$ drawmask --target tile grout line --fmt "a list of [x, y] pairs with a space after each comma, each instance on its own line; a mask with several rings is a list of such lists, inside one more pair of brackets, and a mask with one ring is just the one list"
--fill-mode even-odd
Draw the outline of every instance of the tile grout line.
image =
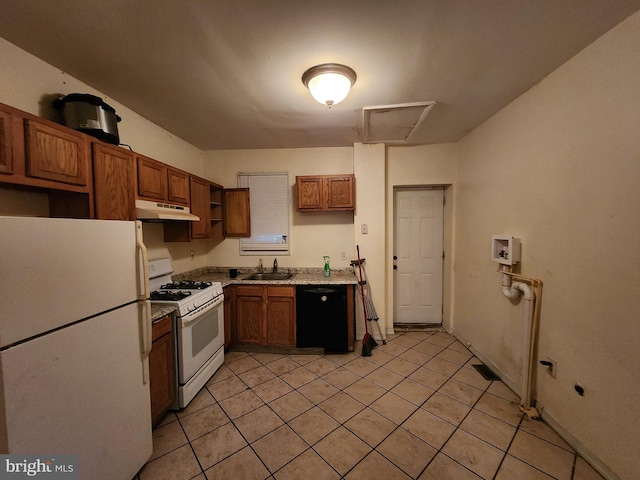
[[524, 419], [524, 415], [521, 415], [520, 419], [508, 445], [505, 450], [500, 462], [491, 480], [495, 480], [502, 466], [515, 439]]
[[[216, 405], [222, 410], [229, 421], [238, 432], [272, 477], [279, 471], [298, 458], [307, 451], [311, 450], [323, 460], [332, 470], [337, 472], [334, 467], [325, 460], [318, 452], [314, 446], [341, 427], [343, 427], [370, 448], [369, 451], [354, 465], [344, 474], [346, 475], [350, 472], [375, 451], [384, 458], [391, 464], [411, 477], [410, 475], [380, 452], [377, 449], [381, 444], [400, 428], [406, 431], [411, 435], [415, 437], [412, 433], [406, 430], [402, 425], [404, 422], [418, 411], [437, 393], [444, 396], [453, 401], [459, 402], [459, 400], [441, 392], [442, 388], [449, 383], [452, 379], [466, 386], [478, 389], [482, 392], [465, 415], [456, 425], [443, 418], [436, 414], [433, 415], [449, 423], [455, 427], [453, 431], [436, 451], [434, 455], [424, 468], [423, 468], [418, 476], [423, 475], [436, 456], [441, 453], [446, 456], [459, 465], [471, 472], [471, 470], [462, 464], [442, 452], [442, 450], [456, 432], [460, 429], [463, 422], [476, 407], [481, 398], [487, 393], [505, 399], [499, 395], [492, 394], [489, 390], [495, 382], [491, 381], [482, 391], [476, 384], [475, 385], [453, 377], [468, 366], [470, 360], [474, 358], [473, 354], [463, 363], [462, 364], [437, 356], [448, 350], [452, 352], [463, 354], [465, 353], [449, 347], [455, 344], [455, 339], [445, 346], [426, 341], [432, 337], [435, 333], [409, 347], [399, 343], [396, 345], [406, 349], [400, 353], [389, 353], [385, 351], [385, 354], [390, 355], [390, 359], [381, 364], [365, 359], [375, 367], [364, 375], [348, 368], [347, 365], [361, 358], [354, 351], [347, 354], [355, 357], [343, 363], [335, 362], [325, 355], [320, 356], [312, 361], [303, 363], [296, 361], [293, 355], [283, 354], [282, 358], [287, 358], [297, 365], [295, 368], [279, 374], [269, 368], [268, 364], [278, 360], [272, 360], [265, 363], [257, 359], [249, 353], [245, 356], [237, 358], [229, 362], [227, 366], [231, 374], [227, 377], [214, 384], [233, 378], [240, 380], [245, 387], [243, 391], [250, 390], [273, 379], [278, 378], [292, 390], [267, 402], [258, 396], [263, 404], [255, 408], [248, 412], [241, 414], [238, 419], [266, 405], [283, 423], [279, 428], [285, 425], [295, 433], [307, 447], [305, 450], [288, 461], [274, 472], [271, 471], [257, 453], [245, 435], [241, 432], [236, 423], [222, 407], [211, 390], [207, 387], [208, 393], [212, 398]], [[388, 393], [395, 393], [390, 391], [406, 380], [410, 380], [430, 389], [429, 387], [408, 377], [413, 374], [420, 368], [425, 368], [430, 371], [447, 378], [445, 381], [418, 405], [403, 397], [399, 397], [416, 407], [410, 413], [401, 423], [396, 425], [394, 421], [381, 414], [384, 419], [391, 420], [395, 426], [392, 431], [388, 434], [374, 446], [370, 445], [356, 433], [346, 426], [346, 423], [355, 417], [365, 409], [370, 408], [373, 403]], [[311, 401], [311, 407], [298, 414], [294, 417], [287, 421], [271, 407], [270, 403], [295, 391], [308, 401], [312, 400], [299, 390], [303, 387], [320, 379], [338, 390], [320, 402]], [[334, 428], [319, 439], [312, 445], [300, 436], [301, 435], [288, 424], [292, 421], [316, 407], [320, 409], [331, 418], [339, 424]], [[338, 394], [343, 393], [353, 400], [363, 404], [364, 408], [359, 411], [345, 420], [341, 421], [324, 411], [319, 405]], [[345, 390], [362, 380], [365, 380], [370, 383], [383, 390], [383, 393], [372, 402], [368, 403], [363, 403], [351, 394]], [[427, 343], [440, 349], [434, 356], [421, 350], [415, 351], [430, 357], [424, 364], [418, 364], [400, 357], [402, 354], [412, 351], [417, 345]], [[345, 368], [348, 372], [357, 376], [357, 380], [343, 387], [339, 386], [324, 378], [326, 375], [340, 368]], [[273, 378], [257, 384], [251, 387], [240, 375], [262, 367], [267, 368], [274, 376]], [[281, 377], [285, 374], [299, 368], [304, 368], [304, 370], [313, 374], [315, 377], [314, 379], [295, 387]], [[370, 379], [366, 378], [375, 372], [379, 372], [383, 368], [394, 374], [399, 374], [401, 379], [390, 387], [383, 386]], [[437, 370], [433, 370], [427, 366], [429, 362], [437, 358], [453, 365], [457, 365], [457, 369], [450, 374], [444, 374]], [[319, 374], [308, 368], [308, 365], [322, 358], [333, 363], [333, 369], [325, 373]], [[237, 374], [229, 365], [244, 358], [253, 358], [258, 364], [251, 368]], [[398, 359], [408, 363], [415, 367], [411, 372], [404, 374], [384, 366], [396, 359]], [[523, 418], [522, 416], [499, 464], [493, 478], [497, 475], [517, 434], [521, 429]], [[206, 475], [200, 460], [195, 453], [191, 440], [187, 437], [186, 432], [180, 418], [176, 414], [176, 419], [180, 423], [180, 427], [188, 442], [200, 469], [200, 473], [195, 476], [203, 474]], [[210, 468], [224, 461], [244, 448], [243, 446], [241, 449], [219, 460], [214, 464], [209, 467]], [[575, 452], [571, 452], [574, 454], [572, 469], [572, 478], [574, 475], [577, 456]], [[551, 442], [532, 433], [521, 430], [552, 445], [558, 446]], [[492, 446], [495, 446], [479, 437], [473, 434], [469, 434]], [[254, 440], [254, 443], [277, 429], [271, 431]], [[431, 447], [429, 443], [416, 436], [421, 442]], [[535, 469], [542, 472], [542, 471], [524, 461], [525, 463]], [[199, 409], [184, 416], [186, 417], [202, 409]], [[502, 419], [488, 415], [502, 422]], [[231, 398], [241, 392], [226, 397]], [[400, 338], [407, 334], [404, 333], [396, 338]], [[165, 452], [159, 458], [171, 452]]]
[[[469, 410], [456, 426], [452, 433], [447, 438], [437, 450], [436, 453], [427, 464], [420, 473], [417, 478], [424, 474], [424, 473], [439, 453], [445, 455], [453, 461], [460, 465], [474, 474], [479, 476], [478, 474], [456, 460], [451, 458], [442, 451], [444, 447], [458, 430], [464, 421], [474, 409], [477, 404], [486, 392], [487, 393], [493, 382], [492, 380], [485, 388], [480, 396], [476, 400]], [[448, 381], [466, 365], [466, 361], [460, 368], [449, 377]], [[444, 382], [434, 393], [435, 395], [447, 382]], [[427, 399], [422, 405], [423, 405], [429, 400]], [[447, 398], [451, 398], [448, 395]], [[431, 398], [432, 394], [429, 398]]]
[[[411, 475], [398, 465], [392, 460], [390, 459], [381, 452], [378, 451], [377, 448], [380, 445], [387, 439], [397, 431], [397, 430], [402, 428], [404, 430], [409, 434], [415, 437], [412, 433], [408, 431], [401, 426], [404, 422], [422, 408], [422, 407], [431, 397], [437, 393], [442, 386], [446, 384], [448, 380], [449, 380], [459, 371], [466, 365], [466, 361], [465, 363], [459, 366], [452, 374], [448, 376], [446, 381], [444, 382], [425, 399], [420, 405], [416, 405], [411, 402], [410, 403], [417, 407], [415, 409], [411, 414], [404, 419], [401, 423], [396, 425], [394, 429], [386, 436], [374, 447], [372, 447], [372, 450], [353, 466], [345, 475], [352, 471], [361, 463], [374, 451], [375, 451], [384, 458], [397, 468], [402, 472], [406, 474], [409, 478], [412, 478]], [[416, 478], [420, 478], [418, 477], [423, 474], [423, 473], [435, 457], [440, 451], [441, 447], [436, 452], [436, 453], [423, 469], [422, 469], [420, 473]], [[409, 376], [416, 372], [418, 369], [424, 367], [424, 366], [425, 365], [417, 365], [415, 369], [407, 375], [404, 376], [403, 380], [407, 380], [408, 379], [410, 380]], [[441, 350], [435, 355], [431, 356], [431, 358], [429, 361], [434, 358], [435, 358], [441, 353], [447, 349], [450, 345], [454, 343], [453, 341], [452, 343], [445, 347], [440, 346]], [[418, 440], [424, 443], [430, 447], [433, 448], [429, 443], [418, 437], [416, 437]], [[408, 348], [408, 350], [410, 350], [417, 345], [426, 341], [426, 339], [421, 342], [419, 342], [412, 347]], [[383, 417], [395, 424], [395, 422], [381, 414]], [[385, 394], [388, 393], [393, 393], [389, 388]], [[399, 384], [403, 381], [399, 381], [393, 388]], [[399, 358], [399, 355], [395, 355], [394, 358]], [[379, 366], [379, 368], [383, 368], [384, 364]], [[454, 431], [451, 435], [456, 431], [454, 429]], [[447, 443], [445, 441], [443, 445]], [[388, 364], [391, 360], [387, 362]], [[435, 371], [434, 371], [436, 373], [440, 373]], [[450, 437], [446, 440], [448, 441]], [[447, 398], [451, 398], [449, 397], [447, 396]], [[348, 430], [348, 427], [344, 427], [347, 428]], [[375, 371], [378, 369], [374, 370]], [[393, 372], [396, 373], [398, 372]], [[418, 383], [420, 382], [415, 382]]]

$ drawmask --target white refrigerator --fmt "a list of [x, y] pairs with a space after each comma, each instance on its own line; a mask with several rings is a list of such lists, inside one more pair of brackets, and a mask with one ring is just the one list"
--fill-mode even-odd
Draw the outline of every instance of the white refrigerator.
[[152, 454], [152, 434], [148, 369], [148, 356], [151, 346], [151, 322], [147, 272], [147, 255], [142, 239], [142, 228], [139, 222], [13, 217], [0, 217], [0, 453], [39, 455], [74, 454], [78, 456], [78, 479], [131, 480]]

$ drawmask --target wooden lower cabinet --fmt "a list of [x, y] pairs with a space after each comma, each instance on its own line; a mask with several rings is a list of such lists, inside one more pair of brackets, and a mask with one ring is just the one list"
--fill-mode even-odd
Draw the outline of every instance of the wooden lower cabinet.
[[272, 345], [283, 346], [295, 346], [295, 286], [240, 285], [235, 287], [235, 341], [240, 344]]
[[166, 413], [173, 403], [175, 396], [175, 387], [174, 354], [172, 330], [173, 319], [173, 315], [168, 315], [153, 324], [152, 329], [152, 348], [149, 357], [150, 383], [152, 423], [155, 425], [162, 420]]
[[236, 342], [243, 344], [263, 344], [264, 309], [263, 294], [264, 287], [260, 286], [236, 286]]
[[267, 345], [289, 346], [295, 346], [296, 341], [295, 332], [295, 291], [294, 287], [284, 286], [265, 287], [267, 292], [266, 305], [267, 314], [266, 317], [266, 341]]
[[236, 314], [236, 290], [235, 286], [226, 286], [223, 291], [224, 295], [224, 347], [225, 351], [236, 342], [235, 320]]

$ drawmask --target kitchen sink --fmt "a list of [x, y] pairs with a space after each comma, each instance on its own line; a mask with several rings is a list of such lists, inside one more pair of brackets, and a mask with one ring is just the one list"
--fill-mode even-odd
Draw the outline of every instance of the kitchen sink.
[[254, 273], [245, 279], [250, 280], [285, 280], [289, 279], [294, 275], [291, 273]]

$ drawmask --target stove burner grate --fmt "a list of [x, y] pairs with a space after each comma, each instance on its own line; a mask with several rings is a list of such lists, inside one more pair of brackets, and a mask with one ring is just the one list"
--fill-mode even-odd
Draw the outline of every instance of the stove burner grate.
[[162, 286], [161, 287], [162, 290], [172, 289], [175, 290], [179, 289], [190, 290], [202, 290], [208, 288], [213, 284], [210, 282], [204, 282], [184, 280], [185, 281], [172, 282]]
[[178, 301], [183, 299], [191, 295], [191, 292], [185, 291], [187, 292], [181, 291], [155, 291], [150, 294], [150, 300], [155, 301]]

